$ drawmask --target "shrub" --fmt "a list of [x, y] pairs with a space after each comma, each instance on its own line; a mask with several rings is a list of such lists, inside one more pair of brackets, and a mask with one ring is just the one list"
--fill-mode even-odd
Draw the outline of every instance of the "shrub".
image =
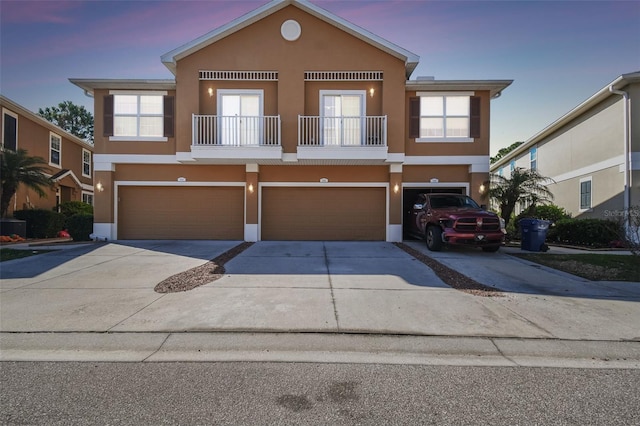
[[28, 210], [19, 210], [14, 212], [14, 217], [17, 219], [26, 221], [26, 230], [27, 238], [51, 238], [56, 236], [58, 232], [64, 228], [65, 222], [65, 218], [62, 214], [52, 211], [44, 209], [30, 209]]
[[561, 219], [555, 224], [555, 229], [557, 241], [564, 243], [586, 246], [601, 247], [609, 246], [610, 242], [618, 239], [621, 234], [620, 225], [614, 221], [599, 219]]
[[79, 201], [67, 201], [62, 203], [58, 206], [60, 211], [64, 216], [68, 218], [76, 214], [82, 214], [93, 215], [93, 207], [89, 204]]
[[553, 204], [545, 205], [536, 206], [534, 210], [534, 217], [539, 219], [548, 220], [554, 222], [558, 222], [559, 220], [571, 218], [571, 215], [563, 208]]
[[66, 225], [68, 231], [70, 235], [74, 241], [89, 241], [90, 239], [89, 235], [93, 232], [93, 215], [81, 214], [76, 214], [67, 218]]

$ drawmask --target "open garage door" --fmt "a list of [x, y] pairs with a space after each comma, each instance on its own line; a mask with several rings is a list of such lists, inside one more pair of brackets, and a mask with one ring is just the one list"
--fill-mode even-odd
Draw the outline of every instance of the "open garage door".
[[361, 240], [370, 241], [386, 239], [386, 188], [344, 188], [276, 187], [263, 187], [262, 192], [261, 240]]
[[244, 240], [244, 189], [240, 187], [202, 187], [120, 186], [118, 190], [118, 239], [199, 239]]

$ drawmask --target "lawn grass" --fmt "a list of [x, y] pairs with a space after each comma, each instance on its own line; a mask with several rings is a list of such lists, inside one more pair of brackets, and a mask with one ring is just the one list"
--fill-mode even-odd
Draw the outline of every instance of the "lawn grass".
[[595, 253], [583, 254], [532, 254], [516, 254], [518, 257], [594, 281], [631, 281], [640, 282], [640, 260], [639, 256], [627, 255], [599, 254]]
[[51, 251], [52, 250], [22, 250], [7, 248], [2, 248], [0, 251], [0, 262], [5, 261], [27, 257]]

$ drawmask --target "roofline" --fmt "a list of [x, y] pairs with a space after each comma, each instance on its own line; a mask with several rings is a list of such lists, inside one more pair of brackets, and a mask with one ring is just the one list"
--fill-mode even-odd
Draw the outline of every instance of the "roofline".
[[[66, 171], [62, 172], [62, 171], [57, 173], [53, 175], [51, 175], [51, 179], [56, 182], [57, 182], [65, 178], [66, 176], [71, 175], [72, 178], [79, 188], [80, 187], [82, 190], [82, 183], [71, 169], [66, 169]], [[55, 175], [59, 174], [59, 176]], [[55, 178], [53, 177], [56, 176]]]
[[605, 86], [589, 98], [534, 135], [517, 148], [509, 153], [498, 161], [490, 166], [490, 171], [493, 171], [505, 165], [511, 160], [565, 125], [596, 105], [612, 96], [618, 96], [610, 92], [609, 87], [619, 90], [630, 84], [640, 82], [640, 71], [630, 73], [623, 74]]
[[330, 24], [335, 26], [360, 39], [404, 61], [405, 65], [407, 78], [412, 74], [419, 62], [419, 56], [340, 17], [305, 0], [274, 0], [236, 19], [161, 56], [161, 60], [175, 76], [177, 61], [246, 27], [288, 6], [292, 5]]
[[176, 84], [175, 79], [93, 79], [69, 78], [70, 82], [84, 90], [86, 95], [92, 97], [96, 89], [127, 90], [176, 90]]
[[0, 100], [3, 105], [7, 105], [11, 109], [17, 110], [22, 115], [29, 117], [30, 119], [56, 133], [64, 135], [64, 137], [90, 151], [93, 152], [94, 146], [77, 136], [70, 133], [35, 113], [29, 110], [12, 100], [0, 94]]
[[438, 90], [442, 91], [447, 90], [489, 90], [491, 98], [496, 98], [500, 96], [503, 90], [512, 84], [514, 80], [411, 80], [406, 82], [405, 89], [407, 91], [418, 91], [423, 90], [427, 91]]

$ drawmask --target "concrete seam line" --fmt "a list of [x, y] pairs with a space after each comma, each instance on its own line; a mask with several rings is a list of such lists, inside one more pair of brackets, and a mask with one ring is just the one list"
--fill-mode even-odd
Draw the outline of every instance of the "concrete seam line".
[[520, 367], [521, 365], [513, 359], [505, 354], [504, 353], [499, 347], [496, 343], [493, 338], [490, 338], [488, 339], [496, 349], [500, 355], [510, 362], [511, 362], [516, 366]]
[[330, 291], [333, 307], [335, 319], [336, 321], [337, 331], [340, 332], [340, 328], [339, 317], [336, 304], [333, 285], [332, 284], [332, 279], [329, 267], [329, 262], [325, 242], [323, 242], [323, 250], [325, 265], [327, 272], [328, 282], [329, 280]]
[[160, 351], [167, 341], [172, 334], [173, 333], [167, 333], [167, 335], [163, 341], [155, 351], [154, 351], [142, 360], [141, 362], [145, 362], [151, 357], [158, 353]]
[[106, 332], [111, 332], [113, 328], [114, 328], [126, 321], [140, 312], [153, 304], [162, 298], [166, 296], [166, 294], [161, 294], [160, 296], [138, 310], [132, 314], [107, 329]]
[[[550, 339], [557, 339], [557, 337], [551, 332], [547, 330], [521, 314], [515, 311], [505, 304], [500, 301], [496, 300], [495, 302], [500, 304], [504, 308], [510, 312], [517, 317], [521, 319], [525, 322], [531, 325], [531, 326], [548, 334]], [[481, 301], [482, 304], [485, 301]]]

